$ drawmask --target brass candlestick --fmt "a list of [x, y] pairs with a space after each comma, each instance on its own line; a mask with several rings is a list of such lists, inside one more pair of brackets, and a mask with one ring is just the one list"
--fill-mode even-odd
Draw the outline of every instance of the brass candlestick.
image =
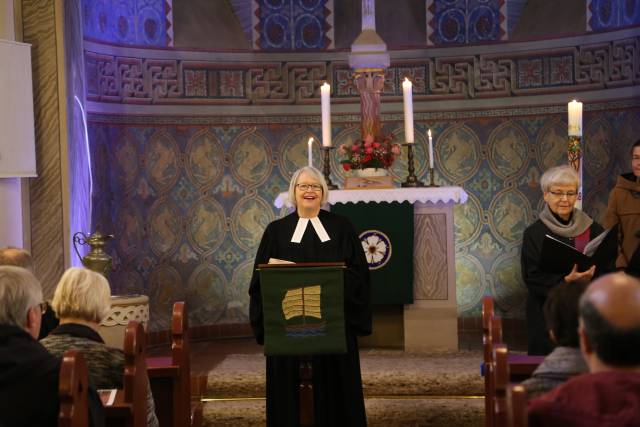
[[337, 185], [333, 184], [330, 178], [330, 151], [336, 148], [332, 146], [323, 146], [320, 148], [324, 151], [323, 169], [323, 173], [327, 186], [329, 190], [334, 190], [339, 189]]
[[409, 174], [405, 182], [400, 185], [403, 187], [424, 187], [424, 183], [418, 180], [415, 174], [413, 152], [413, 143], [405, 143], [401, 145], [408, 147], [408, 170]]
[[429, 168], [429, 185], [428, 183], [427, 187], [439, 187], [439, 185], [436, 185], [434, 182], [434, 168]]

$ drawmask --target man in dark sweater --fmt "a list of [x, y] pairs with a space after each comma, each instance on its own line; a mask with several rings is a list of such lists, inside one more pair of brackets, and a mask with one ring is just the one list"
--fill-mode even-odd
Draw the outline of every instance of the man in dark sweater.
[[581, 349], [590, 373], [575, 377], [552, 391], [529, 403], [529, 427], [601, 427], [605, 426], [626, 427], [636, 427], [640, 425], [640, 280], [623, 273], [616, 273], [603, 276], [592, 283], [580, 300], [580, 323], [579, 332]]
[[61, 361], [49, 353], [36, 339], [39, 334], [43, 307], [42, 289], [39, 282], [27, 269], [11, 266], [0, 266], [0, 427], [41, 426], [56, 426], [59, 406], [58, 393], [58, 380]]

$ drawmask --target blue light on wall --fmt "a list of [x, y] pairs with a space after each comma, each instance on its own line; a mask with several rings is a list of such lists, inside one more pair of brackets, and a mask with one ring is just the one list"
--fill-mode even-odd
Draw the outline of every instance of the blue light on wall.
[[117, 44], [165, 47], [173, 45], [172, 28], [172, 0], [83, 0], [83, 16], [84, 38]]

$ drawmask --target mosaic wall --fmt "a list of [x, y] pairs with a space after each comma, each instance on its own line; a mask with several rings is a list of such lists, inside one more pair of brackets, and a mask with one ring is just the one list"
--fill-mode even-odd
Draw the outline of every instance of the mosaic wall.
[[252, 0], [254, 13], [252, 14], [253, 44], [255, 49], [270, 51], [294, 50], [298, 51], [332, 49], [334, 44], [333, 30], [334, 26], [333, 0]]
[[[85, 51], [87, 86], [87, 100], [109, 103], [136, 104], [199, 104], [278, 105], [319, 103], [319, 87], [326, 81], [332, 84], [333, 97], [349, 102], [359, 103], [359, 96], [347, 63], [338, 61], [282, 61], [239, 63], [193, 60], [131, 57]], [[498, 52], [457, 55], [442, 53], [442, 57], [394, 61], [386, 71], [383, 99], [400, 99], [402, 92], [400, 85], [405, 75], [413, 80], [414, 101], [428, 100], [439, 101], [511, 96], [533, 96], [552, 93], [567, 93], [567, 99], [579, 91], [631, 86], [640, 79], [640, 37], [557, 48], [544, 48], [525, 54], [507, 49]]]
[[436, 45], [443, 46], [458, 45], [472, 43], [481, 43], [504, 40], [508, 39], [507, 18], [507, 0], [427, 0], [427, 45], [432, 46]]
[[640, 0], [586, 0], [587, 4], [587, 31], [600, 31], [616, 29], [640, 24]]
[[91, 39], [103, 42], [126, 45], [136, 45], [162, 47], [173, 46], [172, 0], [82, 0], [83, 12], [83, 35], [85, 39]]
[[[284, 214], [272, 205], [275, 196], [286, 189], [293, 170], [306, 163], [306, 139], [310, 134], [318, 138], [321, 130], [315, 125], [241, 123], [219, 126], [187, 118], [133, 118], [93, 115], [90, 121], [90, 136], [95, 163], [110, 166], [97, 168], [94, 219], [100, 229], [118, 236], [111, 250], [116, 270], [111, 278], [116, 292], [141, 292], [151, 296], [152, 330], [168, 329], [171, 303], [185, 298], [190, 305], [194, 325], [246, 322], [248, 311], [248, 287], [254, 255], [263, 230], [270, 221]], [[520, 276], [519, 251], [523, 229], [536, 218], [542, 204], [538, 183], [542, 170], [565, 161], [566, 121], [563, 113], [509, 118], [478, 118], [427, 122], [435, 136], [436, 175], [438, 183], [462, 185], [469, 194], [468, 203], [455, 208], [456, 263], [459, 313], [463, 316], [478, 314], [481, 295], [494, 294], [499, 308], [509, 317], [522, 317], [525, 292]], [[600, 219], [606, 206], [607, 195], [619, 171], [626, 168], [628, 147], [640, 132], [640, 109], [585, 114], [585, 210]], [[417, 175], [426, 180], [425, 143], [426, 122], [417, 115], [416, 143]], [[358, 123], [338, 123], [333, 128], [335, 144], [345, 143], [359, 136]], [[401, 158], [391, 171], [398, 181], [406, 178], [406, 159]], [[387, 131], [402, 139], [403, 126], [384, 119]], [[333, 157], [332, 180], [341, 184], [344, 176]], [[314, 159], [320, 159], [320, 150], [315, 146]]]

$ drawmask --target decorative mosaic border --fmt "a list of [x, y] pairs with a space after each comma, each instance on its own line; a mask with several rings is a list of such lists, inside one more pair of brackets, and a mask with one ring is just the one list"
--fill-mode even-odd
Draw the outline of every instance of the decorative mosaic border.
[[[201, 105], [205, 104], [268, 105], [308, 104], [318, 103], [320, 85], [327, 80], [333, 85], [333, 97], [344, 102], [357, 102], [358, 97], [348, 64], [344, 61], [223, 62], [198, 60], [149, 58], [100, 53], [85, 49], [87, 99], [91, 101], [126, 104], [166, 104]], [[399, 99], [402, 93], [400, 83], [406, 75], [414, 81], [414, 101], [428, 101], [515, 97], [628, 87], [640, 84], [640, 36], [616, 40], [585, 44], [573, 47], [558, 47], [522, 52], [503, 51], [499, 52], [449, 56], [444, 55], [431, 58], [394, 60], [386, 72], [382, 97]]]
[[603, 31], [622, 28], [640, 24], [640, 0], [586, 0], [586, 27], [587, 31]]
[[503, 0], [426, 0], [426, 20], [427, 26], [426, 45], [431, 46], [461, 45], [472, 43], [483, 43], [493, 41], [503, 41], [508, 39], [507, 2]]
[[[288, 115], [276, 114], [266, 116], [262, 115], [228, 116], [178, 116], [135, 115], [90, 113], [88, 118], [93, 123], [98, 123], [158, 126], [188, 124], [198, 126], [237, 125], [258, 125], [271, 124], [284, 125], [288, 124], [317, 125], [322, 121], [319, 115]], [[414, 112], [415, 122], [438, 121], [453, 121], [478, 118], [513, 117], [559, 114], [566, 114], [566, 105], [551, 105], [547, 106], [531, 106], [483, 109], [468, 111]], [[584, 105], [585, 112], [624, 110], [640, 107], [640, 98], [631, 98], [626, 100], [597, 103], [589, 103]], [[332, 116], [332, 123], [359, 123], [361, 119], [360, 114], [337, 114]], [[386, 123], [403, 121], [403, 115], [399, 113], [381, 113], [381, 121]]]

